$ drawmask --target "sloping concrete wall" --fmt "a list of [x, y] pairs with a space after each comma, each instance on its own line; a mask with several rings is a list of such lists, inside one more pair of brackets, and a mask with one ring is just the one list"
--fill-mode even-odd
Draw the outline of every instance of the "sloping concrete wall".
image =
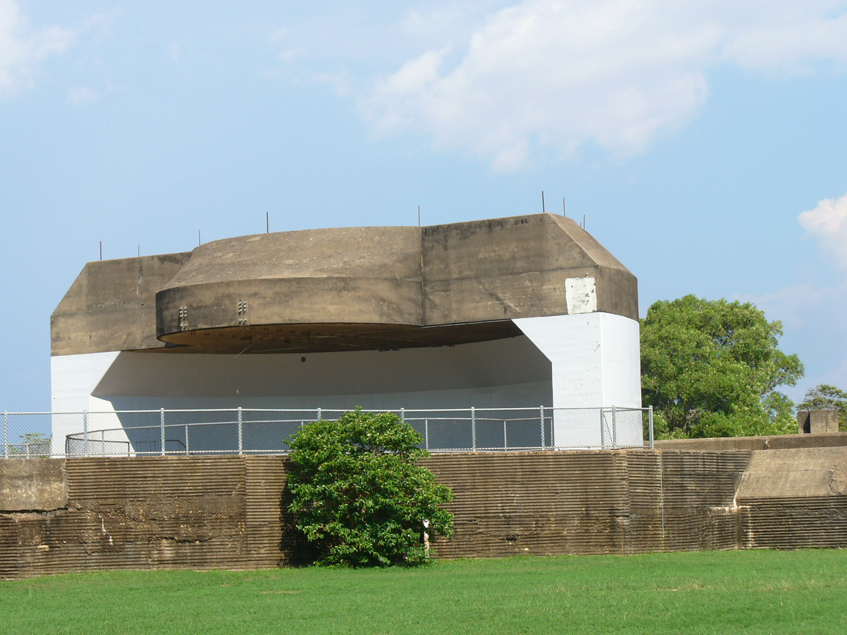
[[161, 457], [150, 459], [42, 459], [0, 462], [3, 474], [17, 463], [33, 463], [52, 473], [64, 466], [67, 497], [62, 506], [39, 512], [14, 510], [4, 497], [0, 508], [0, 578], [11, 578], [98, 569], [213, 568], [244, 569], [276, 566], [280, 560], [281, 527], [280, 500], [285, 481], [284, 463], [280, 457], [226, 457], [205, 458]]
[[[435, 455], [426, 464], [454, 493], [455, 537], [432, 543], [438, 558], [495, 557], [517, 554], [545, 555], [754, 548], [847, 547], [847, 447], [811, 450], [691, 452], [646, 450]], [[71, 571], [128, 568], [261, 568], [302, 562], [308, 551], [285, 512], [287, 501], [284, 457], [168, 457], [107, 459], [29, 460], [34, 467], [20, 468], [13, 460], [0, 462], [0, 484], [12, 482], [26, 470], [39, 487], [18, 487], [17, 491], [42, 492], [27, 499], [0, 489], [0, 578], [14, 578]]]
[[742, 538], [744, 548], [809, 548], [818, 547], [847, 548], [847, 447], [819, 447], [779, 451], [754, 451], [737, 493], [737, 505], [746, 511], [742, 517]]

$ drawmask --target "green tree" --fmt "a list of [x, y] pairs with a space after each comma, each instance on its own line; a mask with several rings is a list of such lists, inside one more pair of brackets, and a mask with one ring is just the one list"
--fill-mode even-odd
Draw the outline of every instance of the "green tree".
[[805, 372], [798, 356], [784, 354], [778, 347], [778, 337], [783, 334], [780, 321], [768, 322], [763, 312], [750, 303], [711, 301], [689, 295], [673, 301], [658, 301], [651, 306], [641, 326], [642, 395], [645, 404], [654, 406], [656, 433], [659, 438], [739, 436], [789, 433], [795, 430], [793, 402], [775, 389], [783, 385], [794, 385]]
[[304, 426], [290, 439], [289, 484], [293, 498], [288, 510], [296, 517], [296, 526], [318, 550], [318, 565], [383, 566], [399, 564], [420, 564], [427, 558], [424, 534], [448, 536], [453, 533], [452, 514], [439, 507], [453, 499], [450, 488], [437, 483], [433, 473], [416, 463], [429, 454], [417, 446], [424, 440], [414, 429], [393, 413], [367, 413], [358, 408], [333, 421], [317, 421]]
[[847, 431], [847, 391], [842, 390], [834, 386], [826, 384], [820, 384], [815, 387], [807, 391], [804, 397], [804, 401], [797, 406], [798, 410], [811, 410], [815, 409], [832, 410], [838, 410], [839, 430], [843, 431]]
[[41, 433], [26, 433], [20, 436], [20, 444], [10, 446], [10, 451], [12, 454], [32, 457], [46, 457], [51, 455], [51, 448], [52, 436], [45, 435]]

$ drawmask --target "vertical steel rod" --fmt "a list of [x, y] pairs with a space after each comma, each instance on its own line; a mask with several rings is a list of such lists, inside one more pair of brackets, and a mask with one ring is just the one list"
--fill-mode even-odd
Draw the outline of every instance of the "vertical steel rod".
[[471, 407], [471, 412], [472, 437], [472, 451], [475, 452], [477, 451], [477, 443], [476, 426], [475, 407]]
[[648, 414], [649, 436], [650, 448], [654, 450], [654, 435], [653, 408], [651, 404], [648, 409]]
[[425, 421], [425, 449], [429, 451], [429, 444], [428, 423], [428, 418], [426, 418]]
[[161, 444], [160, 453], [163, 457], [166, 453], [166, 438], [165, 427], [165, 412], [164, 408], [160, 408], [160, 442]]
[[551, 410], [551, 442], [550, 446], [553, 450], [557, 447], [556, 443], [555, 434], [555, 424], [556, 410], [555, 405]]
[[188, 424], [185, 424], [185, 453], [187, 457], [189, 454], [189, 428]]
[[604, 412], [602, 406], [599, 410], [600, 416], [601, 449], [605, 449], [604, 421]]
[[617, 447], [616, 436], [616, 406], [612, 405], [612, 447], [615, 448]]
[[8, 425], [8, 412], [4, 410], [4, 458], [8, 459], [9, 455]]
[[503, 421], [504, 444], [504, 451], [508, 450], [507, 431], [507, 422], [505, 418]]
[[542, 405], [539, 410], [540, 416], [541, 445], [540, 446], [543, 450], [545, 447], [545, 427], [544, 406]]
[[238, 407], [237, 411], [238, 419], [238, 453], [239, 455], [243, 454], [243, 431], [242, 408]]
[[83, 433], [83, 438], [84, 442], [83, 447], [83, 452], [84, 456], [89, 457], [89, 414], [86, 409], [83, 413], [83, 424], [84, 428]]

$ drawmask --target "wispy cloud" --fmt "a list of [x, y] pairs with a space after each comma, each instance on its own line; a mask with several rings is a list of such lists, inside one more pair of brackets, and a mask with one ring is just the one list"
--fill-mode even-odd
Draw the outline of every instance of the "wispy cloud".
[[99, 92], [89, 87], [81, 87], [68, 90], [68, 101], [74, 104], [83, 105], [95, 102], [100, 99], [101, 96]]
[[[361, 92], [359, 104], [364, 117], [376, 130], [388, 135], [411, 130], [430, 135], [436, 148], [467, 153], [489, 161], [495, 170], [516, 170], [528, 164], [540, 148], [552, 149], [559, 157], [568, 157], [584, 144], [593, 143], [616, 155], [640, 154], [659, 133], [682, 126], [699, 112], [709, 96], [706, 70], [727, 63], [758, 74], [783, 75], [812, 72], [822, 61], [841, 69], [847, 62], [847, 2], [830, 0], [755, 0], [751, 1], [707, 0], [693, 4], [667, 0], [525, 0], [487, 15], [464, 41], [431, 49], [406, 60], [396, 71], [374, 78], [369, 88]], [[448, 27], [454, 16], [447, 8], [428, 17], [412, 12], [404, 19], [404, 28], [421, 32]]]
[[31, 85], [31, 74], [34, 67], [48, 56], [62, 52], [68, 48], [74, 37], [70, 30], [58, 26], [35, 31], [30, 28], [17, 3], [12, 0], [0, 0], [0, 98], [22, 87]]
[[847, 193], [839, 198], [821, 200], [815, 208], [804, 212], [800, 215], [798, 220], [811, 236], [817, 239], [826, 254], [842, 267], [847, 267]]

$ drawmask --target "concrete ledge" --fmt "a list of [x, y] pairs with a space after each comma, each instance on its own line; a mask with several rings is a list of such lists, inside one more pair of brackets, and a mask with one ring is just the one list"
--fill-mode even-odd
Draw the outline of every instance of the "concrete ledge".
[[710, 451], [733, 450], [763, 450], [770, 449], [775, 450], [826, 447], [836, 447], [847, 446], [847, 432], [836, 433], [742, 437], [668, 440], [655, 441], [655, 449], [666, 450]]

